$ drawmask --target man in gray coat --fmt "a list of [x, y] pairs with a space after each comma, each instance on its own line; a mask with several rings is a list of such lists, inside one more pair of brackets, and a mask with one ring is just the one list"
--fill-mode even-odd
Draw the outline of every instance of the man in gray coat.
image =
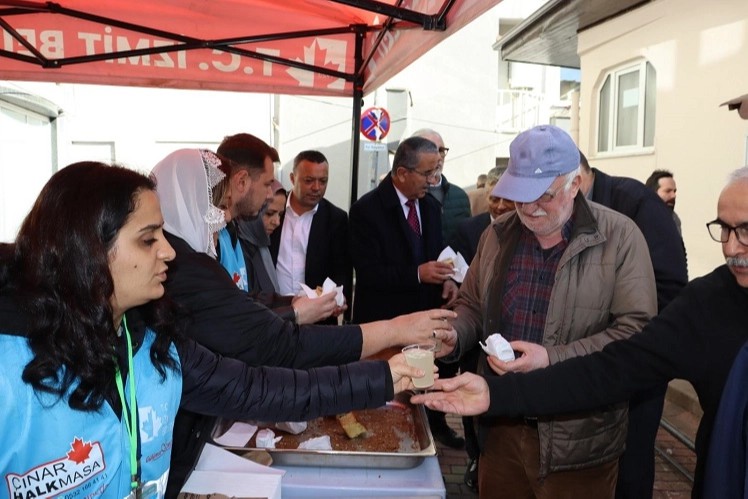
[[[510, 146], [510, 165], [493, 190], [494, 195], [515, 201], [517, 211], [502, 215], [485, 231], [458, 297], [454, 326], [459, 337], [452, 359], [495, 332], [514, 343], [517, 360], [508, 364], [513, 371], [527, 372], [573, 357], [597, 351], [613, 340], [626, 338], [640, 331], [657, 310], [655, 282], [647, 245], [639, 229], [628, 217], [586, 200], [580, 192], [579, 151], [567, 133], [555, 126], [539, 126], [519, 134]], [[545, 418], [481, 418], [477, 426], [481, 452], [479, 462], [479, 491], [482, 497], [496, 498], [577, 497], [613, 498], [616, 481], [618, 458], [623, 451], [626, 434], [626, 403], [598, 410]], [[477, 372], [488, 376], [504, 374], [493, 371], [482, 353]]]

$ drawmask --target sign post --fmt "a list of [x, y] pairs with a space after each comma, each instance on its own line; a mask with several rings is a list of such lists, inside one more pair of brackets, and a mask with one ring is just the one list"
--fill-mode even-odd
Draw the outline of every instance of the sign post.
[[364, 151], [372, 152], [371, 153], [369, 190], [375, 188], [378, 181], [378, 167], [380, 150], [386, 152], [386, 145], [379, 141], [387, 135], [390, 129], [391, 122], [389, 114], [384, 108], [376, 107], [371, 107], [362, 112], [360, 126], [361, 134], [372, 142], [364, 142]]
[[391, 123], [389, 114], [384, 108], [376, 107], [372, 107], [365, 110], [361, 116], [361, 124], [360, 129], [362, 134], [368, 139], [372, 141], [378, 141], [386, 137], [390, 129]]

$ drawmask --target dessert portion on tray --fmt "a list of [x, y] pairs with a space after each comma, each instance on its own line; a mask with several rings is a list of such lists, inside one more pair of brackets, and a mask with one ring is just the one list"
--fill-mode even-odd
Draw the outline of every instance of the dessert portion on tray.
[[[436, 454], [435, 447], [422, 406], [412, 406], [407, 400], [408, 394], [403, 395], [383, 407], [318, 418], [307, 422], [305, 430], [302, 424], [272, 424], [253, 422], [237, 422], [229, 420], [219, 420], [212, 435], [215, 444], [228, 449], [242, 452], [263, 449], [270, 453], [275, 463], [292, 465], [311, 466], [364, 467], [376, 466], [390, 468], [407, 468], [417, 466], [424, 457]], [[251, 435], [227, 445], [220, 443], [239, 426], [245, 428], [252, 425], [256, 426], [256, 431], [250, 431]], [[271, 430], [273, 438], [258, 438], [258, 434], [266, 436], [268, 432], [262, 430]], [[267, 442], [272, 442], [270, 448], [265, 447]], [[294, 430], [290, 433], [282, 428]]]

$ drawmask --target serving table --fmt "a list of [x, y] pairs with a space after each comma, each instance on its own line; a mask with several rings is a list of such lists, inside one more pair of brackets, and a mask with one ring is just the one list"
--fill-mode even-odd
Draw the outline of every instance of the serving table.
[[437, 457], [431, 456], [423, 459], [422, 463], [416, 467], [404, 469], [317, 467], [304, 466], [273, 465], [273, 467], [287, 471], [282, 480], [282, 495], [283, 499], [300, 497], [307, 498], [347, 498], [386, 497], [392, 498], [421, 497], [446, 499], [446, 492]]

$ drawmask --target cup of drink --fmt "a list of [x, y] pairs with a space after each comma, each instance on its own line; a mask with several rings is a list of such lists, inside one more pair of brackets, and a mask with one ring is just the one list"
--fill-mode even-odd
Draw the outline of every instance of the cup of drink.
[[416, 367], [424, 371], [425, 375], [417, 378], [412, 378], [414, 386], [419, 389], [423, 389], [431, 387], [434, 383], [434, 351], [435, 345], [431, 344], [414, 344], [406, 346], [402, 350], [407, 364], [413, 367]]

